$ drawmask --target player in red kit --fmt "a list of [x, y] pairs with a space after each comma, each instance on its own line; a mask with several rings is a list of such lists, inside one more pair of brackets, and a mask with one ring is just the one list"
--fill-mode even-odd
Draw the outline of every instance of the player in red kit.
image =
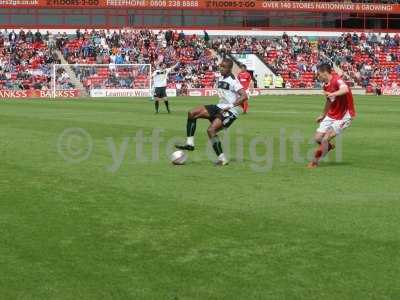
[[328, 64], [321, 64], [318, 69], [318, 75], [320, 80], [324, 82], [324, 93], [326, 97], [326, 104], [322, 115], [317, 118], [317, 121], [320, 125], [315, 135], [315, 140], [319, 145], [315, 152], [313, 160], [308, 165], [309, 168], [313, 168], [317, 167], [320, 161], [327, 153], [336, 147], [330, 142], [334, 137], [342, 133], [345, 129], [349, 127], [356, 114], [354, 106], [352, 93], [347, 84], [343, 81], [339, 75], [332, 73], [332, 67]]
[[[251, 74], [247, 71], [247, 69], [246, 65], [243, 64], [239, 67], [241, 68], [241, 72], [237, 76], [239, 81], [248, 95], [249, 97], [249, 89], [252, 78]], [[246, 113], [247, 113], [248, 109], [248, 100], [247, 100], [242, 103], [243, 112]]]

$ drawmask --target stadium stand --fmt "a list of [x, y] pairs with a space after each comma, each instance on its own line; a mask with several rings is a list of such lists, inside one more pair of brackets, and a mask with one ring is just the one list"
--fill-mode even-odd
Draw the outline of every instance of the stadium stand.
[[54, 53], [54, 49], [49, 42], [49, 34], [43, 35], [39, 32], [34, 33], [30, 31], [26, 32], [22, 30], [18, 33], [13, 30], [9, 32], [8, 31], [0, 32], [0, 90], [49, 90], [51, 87], [51, 72], [53, 63], [59, 63], [59, 61]]
[[[75, 35], [59, 33], [54, 36], [54, 43], [51, 42], [50, 33], [43, 35], [39, 32], [22, 31], [5, 31], [0, 33], [0, 90], [46, 90], [51, 89], [52, 63], [61, 63], [55, 52], [58, 48], [69, 64], [150, 64], [154, 67], [163, 64], [171, 65], [179, 61], [180, 65], [170, 76], [170, 87], [184, 90], [188, 88], [205, 88], [212, 87], [217, 73], [217, 52], [221, 54], [242, 53], [252, 53], [258, 55], [276, 75], [281, 75], [287, 88], [319, 88], [320, 84], [315, 76], [317, 65], [324, 60], [334, 63], [351, 85], [366, 88], [369, 92], [374, 88], [400, 83], [400, 34], [393, 35], [374, 33], [345, 33], [336, 38], [322, 38], [314, 39], [295, 35], [291, 36], [284, 34], [280, 37], [268, 38], [240, 37], [215, 37], [210, 40], [204, 36], [190, 35], [171, 30], [155, 32], [148, 30], [131, 30], [115, 31], [103, 30], [83, 31], [77, 30]], [[84, 68], [74, 67], [75, 74], [87, 90], [96, 87], [118, 87], [122, 88], [143, 87], [148, 79], [144, 69], [139, 69], [135, 74], [127, 75], [128, 69], [118, 68], [118, 75], [112, 67], [92, 68]], [[61, 89], [66, 90], [75, 88], [66, 70], [60, 69], [56, 75], [57, 86]]]
[[385, 86], [395, 82], [400, 83], [399, 60], [400, 62], [400, 37], [397, 33], [394, 37], [388, 35], [376, 34], [345, 34], [336, 40], [324, 41], [319, 48], [332, 58], [335, 63], [359, 85], [370, 90], [373, 83], [379, 86]]
[[233, 37], [215, 40], [214, 44], [214, 48], [220, 51], [230, 53], [251, 53], [259, 55], [268, 65], [272, 69], [276, 75], [280, 74], [283, 78], [286, 84], [296, 88], [301, 87], [306, 88], [310, 88], [314, 87], [315, 80], [314, 75], [318, 61], [318, 55], [317, 48], [309, 41], [305, 38], [295, 36], [291, 38], [285, 34], [282, 37], [273, 39], [258, 39], [247, 37]]
[[313, 40], [295, 35], [291, 37], [284, 33], [282, 37], [271, 39], [259, 39], [248, 37], [238, 37], [220, 38], [213, 41], [214, 49], [226, 53], [252, 53], [260, 56], [276, 74], [280, 74], [289, 86], [295, 88], [305, 88], [320, 87], [315, 75], [318, 63], [326, 61], [333, 63], [342, 71], [346, 80], [352, 85], [357, 85], [371, 90], [371, 83], [383, 86], [397, 81], [400, 85], [400, 37], [398, 33], [394, 36], [371, 33], [367, 34], [345, 33], [337, 38], [321, 38], [317, 40]]
[[[151, 64], [153, 68], [161, 64], [172, 65], [179, 61], [181, 66], [170, 75], [170, 86], [175, 87], [177, 82], [193, 88], [213, 87], [215, 72], [217, 68], [217, 58], [207, 44], [206, 39], [195, 35], [187, 36], [182, 32], [168, 30], [156, 33], [148, 30], [127, 30], [115, 32], [100, 30], [101, 31], [82, 32], [78, 30], [73, 37], [61, 34], [56, 36], [56, 43], [69, 64]], [[99, 74], [85, 72], [79, 74], [87, 89], [94, 83], [111, 87], [109, 77], [113, 74], [108, 68], [101, 68]], [[132, 82], [127, 82], [123, 87], [128, 88], [132, 87]], [[147, 79], [141, 77], [139, 83]]]

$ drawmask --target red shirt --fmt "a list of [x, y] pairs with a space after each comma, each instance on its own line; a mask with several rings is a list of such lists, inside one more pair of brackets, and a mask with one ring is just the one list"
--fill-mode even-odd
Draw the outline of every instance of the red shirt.
[[[341, 120], [348, 111], [350, 115], [353, 118], [356, 114], [354, 106], [352, 93], [349, 87], [349, 92], [346, 94], [341, 96], [337, 96], [333, 99], [330, 99], [332, 102], [327, 113], [327, 116], [336, 120]], [[342, 85], [347, 85], [341, 78], [341, 77], [335, 74], [329, 83], [324, 85], [324, 91], [330, 92], [330, 93], [338, 91]]]
[[248, 90], [248, 89], [250, 85], [250, 81], [251, 83], [252, 78], [249, 72], [245, 71], [243, 71], [238, 74], [238, 79], [242, 86], [243, 86], [244, 90]]

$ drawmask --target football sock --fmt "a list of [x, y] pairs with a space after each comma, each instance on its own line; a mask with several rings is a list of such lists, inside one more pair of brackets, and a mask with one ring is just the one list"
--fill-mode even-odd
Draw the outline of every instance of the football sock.
[[222, 153], [218, 156], [218, 160], [222, 161], [226, 161], [227, 160], [224, 153]]
[[[314, 156], [315, 158], [315, 159], [319, 160], [322, 156], [324, 151], [323, 150], [323, 146], [324, 148], [323, 144], [320, 144], [320, 145], [315, 152]], [[333, 149], [333, 146], [329, 141], [328, 145], [328, 149], [327, 153], [328, 152]]]
[[322, 145], [320, 145], [316, 150], [314, 154], [315, 159], [318, 160], [321, 158], [323, 152], [322, 149]]
[[187, 137], [186, 144], [187, 145], [194, 146], [194, 136], [189, 136], [191, 137]]
[[216, 136], [212, 138], [211, 141], [213, 148], [217, 156], [219, 156], [223, 153], [221, 141], [219, 140], [218, 136]]
[[244, 101], [243, 104], [243, 110], [246, 114], [248, 110], [248, 101]]
[[169, 113], [170, 113], [169, 104], [168, 100], [165, 100], [164, 102], [167, 110], [168, 112]]
[[188, 117], [187, 122], [187, 137], [193, 137], [195, 133], [196, 129], [196, 119], [189, 119]]
[[157, 114], [159, 111], [159, 101], [155, 101], [155, 110]]

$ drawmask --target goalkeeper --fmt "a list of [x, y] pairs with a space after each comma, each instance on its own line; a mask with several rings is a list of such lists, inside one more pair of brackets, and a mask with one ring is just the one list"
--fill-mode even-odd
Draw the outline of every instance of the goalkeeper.
[[166, 68], [166, 66], [163, 62], [157, 70], [153, 72], [152, 76], [154, 91], [155, 111], [158, 115], [159, 111], [159, 101], [164, 101], [168, 113], [170, 113], [169, 103], [168, 100], [166, 92], [167, 86], [168, 77], [169, 73], [179, 65], [179, 62], [173, 66], [169, 68]]

